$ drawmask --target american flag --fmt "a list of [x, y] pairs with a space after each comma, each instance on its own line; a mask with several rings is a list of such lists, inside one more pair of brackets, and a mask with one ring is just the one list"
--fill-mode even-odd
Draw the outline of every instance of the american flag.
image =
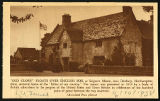
[[47, 30], [47, 25], [43, 24], [40, 22], [40, 29]]

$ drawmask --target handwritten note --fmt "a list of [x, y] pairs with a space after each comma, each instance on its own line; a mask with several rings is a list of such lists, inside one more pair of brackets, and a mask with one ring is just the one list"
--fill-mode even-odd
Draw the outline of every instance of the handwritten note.
[[38, 96], [49, 96], [48, 92], [44, 92], [34, 91], [28, 90], [30, 91], [20, 90], [16, 90], [16, 95], [20, 97], [25, 97]]

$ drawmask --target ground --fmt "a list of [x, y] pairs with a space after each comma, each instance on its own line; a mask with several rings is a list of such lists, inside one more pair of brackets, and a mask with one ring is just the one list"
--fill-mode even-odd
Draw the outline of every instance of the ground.
[[19, 64], [12, 65], [14, 64], [10, 65], [11, 67], [11, 71], [10, 75], [13, 76], [105, 76], [110, 74], [86, 74], [83, 72], [64, 72], [56, 73], [49, 70], [41, 71], [43, 72], [38, 72], [35, 70], [34, 69], [30, 70], [25, 70], [25, 67], [22, 63], [21, 65]]
[[112, 76], [114, 75], [104, 74], [86, 74], [83, 72], [65, 72], [55, 73], [51, 71], [35, 72], [37, 71], [12, 71], [11, 74], [11, 76]]
[[[19, 64], [20, 65], [11, 65], [11, 71], [10, 75], [13, 76], [97, 76], [95, 77], [102, 76], [109, 76], [113, 77], [128, 76], [126, 77], [131, 76], [137, 76], [140, 74], [129, 75], [121, 73], [118, 74], [113, 71], [113, 73], [100, 74], [96, 74], [92, 73], [93, 74], [87, 74], [83, 72], [61, 72], [57, 73], [53, 72], [49, 69], [47, 70], [46, 68], [44, 71], [38, 72], [36, 68], [35, 70], [35, 67], [30, 67], [30, 70], [29, 68]], [[146, 74], [144, 75], [148, 76], [150, 75]], [[139, 72], [143, 74], [145, 73]], [[40, 70], [40, 68], [37, 69]], [[147, 70], [149, 69], [144, 69]], [[146, 73], [148, 73], [147, 71]], [[150, 74], [150, 71], [149, 72]]]

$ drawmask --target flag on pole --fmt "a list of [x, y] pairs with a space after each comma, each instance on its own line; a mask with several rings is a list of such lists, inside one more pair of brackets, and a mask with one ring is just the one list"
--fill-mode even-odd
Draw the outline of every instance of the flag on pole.
[[47, 25], [43, 24], [40, 22], [40, 29], [47, 30]]

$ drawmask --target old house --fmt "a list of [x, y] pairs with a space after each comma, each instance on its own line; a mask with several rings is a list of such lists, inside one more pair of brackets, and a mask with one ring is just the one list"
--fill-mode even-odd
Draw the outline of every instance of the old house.
[[148, 21], [144, 21], [142, 20], [137, 22], [138, 25], [142, 33], [142, 55], [143, 59], [142, 57], [143, 63], [143, 65], [146, 66], [153, 66], [153, 15], [149, 16], [151, 17], [149, 21], [147, 22]]
[[39, 57], [38, 52], [35, 48], [17, 48], [17, 50], [14, 55], [14, 59], [15, 58], [17, 63], [23, 63], [25, 61], [29, 61], [38, 60], [38, 55]]
[[[132, 8], [127, 6], [123, 6], [123, 12], [118, 13], [110, 15], [84, 20], [75, 22], [71, 22], [71, 16], [68, 14], [63, 15], [62, 18], [62, 25], [57, 25], [56, 27], [46, 42], [44, 47], [42, 51], [44, 54], [45, 61], [52, 64], [57, 62], [58, 60], [63, 66], [63, 70], [67, 70], [67, 65], [68, 65], [70, 61], [74, 61], [80, 64], [96, 64], [96, 62], [101, 63], [103, 64], [106, 60], [113, 61], [115, 60], [113, 59], [118, 59], [123, 62], [123, 65], [128, 65], [141, 66], [143, 65], [142, 58], [142, 34], [137, 24], [137, 22], [132, 10]], [[115, 58], [113, 58], [113, 54], [115, 54], [115, 53], [116, 48], [119, 55]], [[130, 57], [131, 61], [127, 62]]]

